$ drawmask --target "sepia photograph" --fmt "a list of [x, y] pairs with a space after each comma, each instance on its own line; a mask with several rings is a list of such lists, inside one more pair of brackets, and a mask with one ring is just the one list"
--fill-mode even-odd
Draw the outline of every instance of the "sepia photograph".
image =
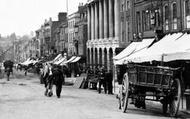
[[190, 0], [0, 0], [0, 105], [0, 119], [190, 119]]

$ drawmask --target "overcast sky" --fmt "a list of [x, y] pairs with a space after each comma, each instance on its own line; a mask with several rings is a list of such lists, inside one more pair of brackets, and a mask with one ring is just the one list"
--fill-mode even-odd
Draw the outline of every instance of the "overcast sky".
[[[0, 34], [3, 36], [9, 35], [14, 32], [17, 34], [15, 35], [19, 35], [21, 36], [26, 34], [30, 34], [31, 31], [35, 31], [36, 30], [44, 23], [45, 19], [49, 19], [49, 17], [52, 17], [53, 20], [57, 20], [57, 16], [59, 12], [65, 12], [67, 11], [66, 6], [66, 0], [0, 0]], [[79, 3], [81, 2], [85, 3], [88, 1], [86, 0], [68, 0], [69, 4], [69, 14], [70, 14], [77, 11]]]

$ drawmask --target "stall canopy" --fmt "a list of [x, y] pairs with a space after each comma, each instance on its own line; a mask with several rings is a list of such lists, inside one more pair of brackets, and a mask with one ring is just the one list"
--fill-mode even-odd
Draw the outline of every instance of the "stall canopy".
[[177, 60], [190, 60], [190, 44], [189, 46], [190, 42], [190, 34], [184, 34], [183, 37], [179, 38], [181, 39], [176, 40], [175, 45], [174, 43], [174, 48], [175, 48], [174, 52], [168, 53], [163, 54], [163, 61], [166, 62]]
[[140, 42], [132, 42], [129, 46], [124, 49], [124, 50], [114, 57], [113, 56], [113, 60], [118, 60], [128, 56], [134, 52], [136, 47], [138, 47], [136, 46], [140, 44]]
[[75, 59], [70, 62], [70, 63], [74, 63], [79, 61], [79, 60], [82, 58], [77, 56]]
[[60, 60], [61, 58], [62, 60], [62, 54], [58, 54], [54, 59], [53, 61], [54, 63]]
[[72, 56], [70, 59], [62, 63], [63, 64], [69, 63], [73, 61], [76, 57], [77, 56]]
[[129, 62], [133, 62], [138, 63], [154, 61], [162, 61], [166, 62], [176, 60], [181, 60], [190, 58], [188, 53], [190, 50], [190, 35], [185, 33], [186, 34], [180, 33], [176, 33], [172, 34], [169, 34], [167, 35], [159, 41], [155, 43], [150, 47], [140, 51], [133, 54], [128, 57], [124, 58], [124, 62], [123, 63], [125, 64]]
[[55, 62], [54, 63], [54, 64], [59, 65], [63, 62], [66, 61], [66, 57], [63, 57], [61, 56], [60, 60], [59, 60]]
[[28, 66], [30, 64], [35, 64], [39, 61], [37, 60], [33, 60], [35, 59], [28, 58], [27, 60], [20, 64], [23, 65]]
[[140, 42], [133, 42], [126, 48], [120, 53], [113, 58], [115, 66], [116, 65], [122, 65], [125, 59], [135, 53], [145, 49], [151, 45], [153, 43], [154, 39], [152, 38], [150, 39], [144, 39]]

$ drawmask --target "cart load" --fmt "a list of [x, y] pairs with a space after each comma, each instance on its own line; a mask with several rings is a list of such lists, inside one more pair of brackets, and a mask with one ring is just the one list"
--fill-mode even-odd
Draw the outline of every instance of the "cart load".
[[119, 97], [119, 108], [124, 112], [126, 112], [128, 104], [129, 98], [131, 99], [131, 104], [134, 104], [136, 108], [141, 108], [146, 109], [145, 99], [146, 100], [157, 101], [161, 102], [163, 109], [163, 113], [167, 113], [169, 111], [170, 116], [176, 116], [179, 108], [181, 93], [181, 89], [180, 72], [179, 68], [173, 68], [157, 66], [145, 66], [133, 64], [132, 64], [127, 67], [127, 71], [124, 76], [120, 90]]

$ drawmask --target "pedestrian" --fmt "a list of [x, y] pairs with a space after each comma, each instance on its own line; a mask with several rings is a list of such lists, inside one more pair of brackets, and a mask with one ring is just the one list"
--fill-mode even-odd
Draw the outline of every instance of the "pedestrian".
[[112, 71], [111, 70], [105, 73], [105, 80], [106, 84], [105, 84], [107, 88], [108, 92], [108, 94], [113, 94], [113, 87], [112, 83], [113, 79]]
[[53, 78], [54, 82], [55, 86], [56, 84], [56, 94], [59, 99], [61, 94], [62, 89], [62, 85], [64, 81], [63, 71], [62, 71], [60, 67], [56, 66], [54, 66], [52, 70], [54, 80]]
[[98, 92], [101, 93], [101, 88], [103, 84], [104, 91], [106, 95], [107, 91], [107, 88], [105, 80], [105, 71], [104, 67], [102, 67], [99, 72], [98, 79], [99, 87], [98, 88]]

